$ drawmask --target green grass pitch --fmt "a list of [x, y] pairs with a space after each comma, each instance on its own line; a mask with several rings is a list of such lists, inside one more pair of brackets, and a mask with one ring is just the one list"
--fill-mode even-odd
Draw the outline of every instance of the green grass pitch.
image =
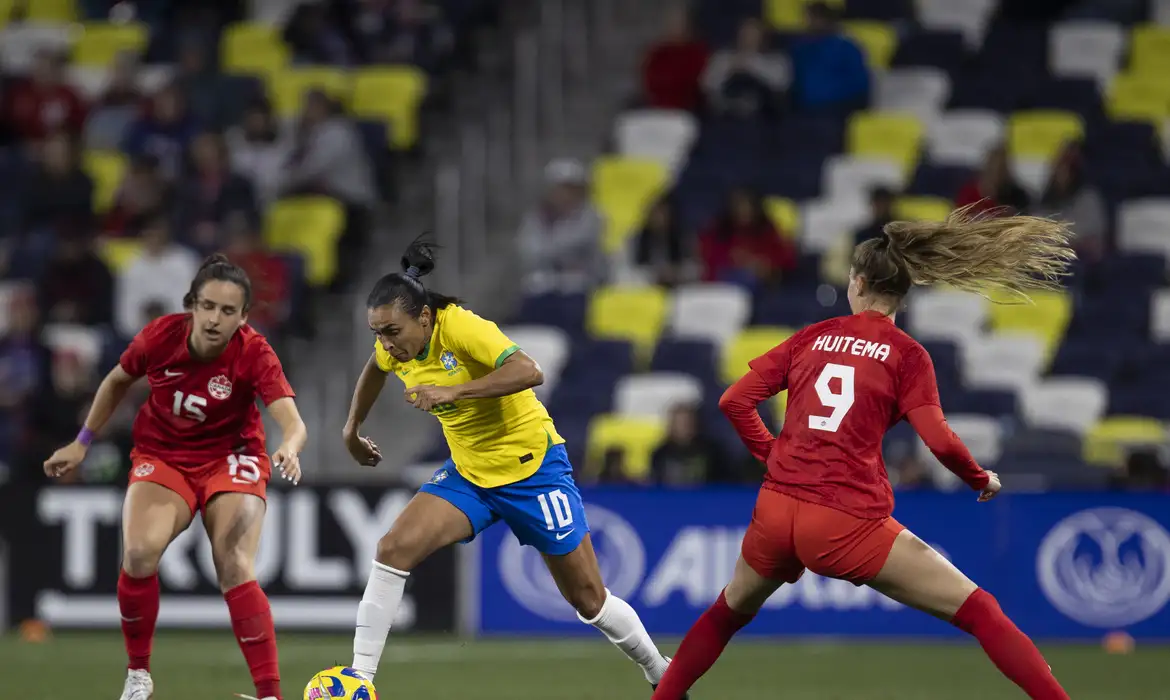
[[[733, 643], [718, 665], [694, 689], [695, 700], [1011, 700], [1025, 696], [1001, 678], [976, 645], [951, 644], [837, 643], [821, 641], [777, 642], [747, 640]], [[380, 700], [608, 700], [649, 697], [649, 689], [636, 668], [603, 640], [460, 641], [448, 638], [392, 638], [377, 677]], [[120, 635], [109, 633], [63, 633], [41, 644], [24, 643], [12, 637], [0, 638], [0, 666], [4, 667], [3, 697], [117, 700], [124, 675], [124, 657]], [[236, 692], [253, 693], [247, 670], [229, 631], [188, 633], [161, 633], [156, 640], [152, 666], [157, 700], [230, 700]], [[1095, 646], [1044, 646], [1045, 654], [1074, 700], [1170, 700], [1170, 646], [1142, 646], [1129, 656], [1109, 656]], [[349, 636], [284, 634], [279, 637], [286, 700], [300, 699], [304, 684], [316, 671], [350, 659], [351, 640]], [[670, 639], [663, 647], [673, 650], [677, 642]]]

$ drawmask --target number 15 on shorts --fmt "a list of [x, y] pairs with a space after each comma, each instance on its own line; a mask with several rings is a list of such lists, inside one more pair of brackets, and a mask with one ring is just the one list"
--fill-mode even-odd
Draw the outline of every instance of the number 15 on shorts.
[[248, 455], [233, 455], [227, 457], [230, 477], [233, 483], [245, 485], [253, 485], [259, 482], [261, 478], [261, 472], [259, 466], [259, 460], [256, 456]]

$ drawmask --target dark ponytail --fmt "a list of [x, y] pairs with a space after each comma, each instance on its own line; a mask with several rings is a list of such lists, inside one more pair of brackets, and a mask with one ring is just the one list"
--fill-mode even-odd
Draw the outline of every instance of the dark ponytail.
[[429, 290], [422, 283], [421, 278], [431, 273], [435, 267], [434, 252], [439, 246], [425, 240], [425, 232], [408, 246], [401, 259], [402, 272], [389, 273], [380, 278], [376, 283], [367, 298], [367, 308], [374, 308], [398, 303], [403, 312], [415, 318], [419, 316], [424, 306], [430, 307], [435, 312], [448, 306], [461, 303], [458, 298]]
[[221, 281], [230, 282], [239, 286], [243, 293], [244, 299], [244, 313], [250, 309], [252, 300], [252, 286], [251, 281], [246, 272], [240, 267], [230, 262], [226, 255], [217, 252], [205, 259], [191, 282], [189, 289], [183, 299], [184, 308], [189, 311], [193, 309], [196, 303], [200, 292], [205, 284], [211, 281]]

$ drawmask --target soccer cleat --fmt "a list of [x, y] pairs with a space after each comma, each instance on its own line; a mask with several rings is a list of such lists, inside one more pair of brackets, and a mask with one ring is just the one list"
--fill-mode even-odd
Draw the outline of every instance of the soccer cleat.
[[153, 697], [153, 682], [148, 671], [137, 669], [132, 669], [128, 671], [122, 694], [120, 700], [151, 700]]

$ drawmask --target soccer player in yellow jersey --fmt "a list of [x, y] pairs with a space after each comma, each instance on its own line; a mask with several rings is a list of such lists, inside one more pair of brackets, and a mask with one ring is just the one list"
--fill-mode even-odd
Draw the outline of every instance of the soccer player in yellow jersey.
[[419, 279], [435, 268], [430, 246], [416, 240], [403, 256], [403, 272], [385, 275], [376, 284], [367, 301], [369, 324], [376, 337], [375, 348], [357, 383], [343, 436], [348, 450], [361, 465], [374, 466], [382, 459], [378, 446], [358, 432], [390, 373], [403, 380], [405, 399], [415, 407], [434, 414], [440, 421], [452, 456], [411, 501], [379, 542], [371, 574], [358, 610], [353, 668], [373, 680], [410, 571], [435, 551], [454, 542], [470, 542], [480, 532], [502, 519], [522, 543], [540, 551], [556, 584], [583, 622], [594, 626], [641, 668], [655, 688], [670, 662], [657, 649], [633, 608], [604, 587], [580, 496], [563, 443], [547, 411], [531, 390], [543, 382], [541, 368], [489, 321], [458, 305], [458, 300], [427, 290]]

